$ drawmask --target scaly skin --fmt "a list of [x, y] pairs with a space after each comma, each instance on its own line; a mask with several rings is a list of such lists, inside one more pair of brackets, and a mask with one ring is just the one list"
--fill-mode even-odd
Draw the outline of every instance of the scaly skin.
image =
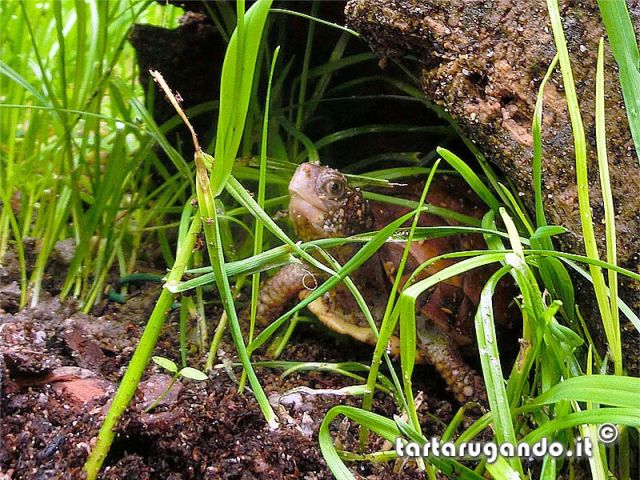
[[473, 401], [486, 402], [487, 398], [483, 380], [481, 376], [464, 361], [456, 345], [449, 336], [427, 321], [424, 326], [417, 326], [417, 336], [420, 341], [419, 345], [420, 353], [424, 356], [426, 361], [435, 367], [452, 391], [457, 400], [462, 403]]
[[[460, 353], [459, 346], [471, 344], [468, 321], [471, 311], [477, 304], [474, 276], [460, 276], [433, 288], [419, 306], [418, 341], [416, 361], [431, 363], [443, 378], [459, 402], [487, 400], [482, 377], [465, 362]], [[378, 205], [372, 208], [357, 189], [349, 186], [344, 176], [335, 170], [308, 163], [299, 166], [290, 183], [290, 216], [297, 234], [303, 240], [333, 237], [345, 237], [379, 228], [388, 223], [380, 219], [380, 215], [389, 213]], [[278, 317], [295, 297], [302, 299], [309, 294], [308, 280], [314, 278], [308, 268], [301, 265], [288, 265], [267, 280], [261, 288], [257, 319], [264, 325]], [[308, 308], [329, 328], [371, 345], [376, 343], [375, 338], [344, 286], [340, 286], [311, 303]], [[370, 307], [377, 323], [381, 320], [381, 312], [388, 293], [385, 276], [393, 281], [403, 244], [389, 244], [351, 276]], [[451, 243], [440, 238], [413, 244], [404, 277], [420, 264], [436, 255], [451, 250]], [[332, 254], [342, 263], [346, 262], [359, 247], [348, 244], [332, 250]], [[434, 197], [427, 201], [449, 206], [453, 201], [447, 197], [447, 186], [436, 186]], [[422, 279], [453, 263], [442, 261], [425, 270]], [[443, 225], [443, 221], [436, 217], [421, 218], [421, 225]], [[399, 355], [399, 338], [393, 335], [389, 346], [392, 354]]]
[[310, 268], [301, 264], [291, 264], [283, 267], [263, 284], [259, 294], [256, 318], [258, 324], [264, 326], [281, 315], [285, 309], [302, 291], [314, 289], [318, 283], [317, 275], [312, 273]]

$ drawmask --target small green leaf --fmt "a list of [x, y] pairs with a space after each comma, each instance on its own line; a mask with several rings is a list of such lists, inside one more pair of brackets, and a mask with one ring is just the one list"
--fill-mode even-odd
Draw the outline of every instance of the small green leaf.
[[557, 235], [562, 234], [567, 232], [567, 229], [561, 226], [553, 225], [543, 226], [538, 227], [530, 238], [531, 239], [539, 239], [546, 238]]
[[583, 339], [575, 332], [568, 327], [560, 324], [553, 318], [549, 325], [551, 331], [559, 340], [567, 345], [572, 348], [576, 348], [580, 346], [584, 343]]
[[208, 379], [207, 375], [199, 370], [191, 367], [185, 367], [180, 370], [179, 375], [183, 377], [198, 381], [203, 381]]
[[155, 363], [162, 368], [172, 373], [177, 373], [178, 369], [177, 365], [171, 360], [167, 358], [159, 356], [153, 356], [152, 359], [154, 363]]

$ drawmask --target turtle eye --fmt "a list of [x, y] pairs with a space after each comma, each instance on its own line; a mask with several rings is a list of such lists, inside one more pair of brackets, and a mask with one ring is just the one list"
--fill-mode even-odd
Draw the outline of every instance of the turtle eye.
[[332, 200], [337, 200], [343, 197], [345, 191], [345, 187], [344, 180], [340, 178], [332, 177], [334, 178], [329, 178], [324, 181], [321, 186], [322, 193]]

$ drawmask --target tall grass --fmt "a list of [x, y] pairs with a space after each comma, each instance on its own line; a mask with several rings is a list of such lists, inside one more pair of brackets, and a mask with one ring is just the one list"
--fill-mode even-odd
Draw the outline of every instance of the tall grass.
[[[509, 251], [496, 236], [486, 236], [489, 251], [450, 267], [405, 289], [400, 295], [396, 315], [401, 321], [401, 335], [409, 335], [404, 344], [402, 368], [409, 408], [410, 427], [396, 419], [395, 425], [365, 411], [335, 407], [329, 412], [321, 429], [321, 447], [334, 474], [339, 478], [353, 478], [351, 472], [345, 468], [331, 441], [328, 426], [337, 415], [344, 415], [386, 438], [403, 436], [408, 440], [421, 441], [415, 408], [411, 401], [410, 378], [415, 354], [415, 303], [418, 295], [443, 279], [483, 264], [500, 261], [503, 265], [485, 286], [476, 318], [476, 331], [491, 412], [480, 421], [484, 428], [491, 426], [497, 442], [531, 441], [547, 436], [568, 444], [569, 438], [562, 430], [578, 424], [589, 435], [589, 424], [608, 421], [638, 427], [635, 393], [623, 400], [626, 393], [637, 392], [640, 385], [636, 378], [584, 375], [583, 370], [591, 371], [591, 365], [582, 366], [578, 349], [583, 343], [581, 336], [558, 322], [557, 316], [570, 324], [573, 316], [573, 291], [564, 266], [556, 260], [543, 210], [540, 183], [542, 93], [548, 74], [542, 84], [533, 124], [534, 140], [534, 169], [537, 228], [526, 226], [526, 218], [516, 212], [531, 236], [528, 242], [535, 250], [524, 249], [518, 229], [505, 209], [499, 208], [511, 245]], [[598, 65], [596, 116], [600, 170], [607, 222], [607, 266], [610, 272], [608, 290], [603, 278], [594, 236], [590, 211], [584, 134], [567, 51], [556, 3], [550, 0], [548, 4], [565, 85], [574, 134], [580, 209], [587, 256], [580, 260], [588, 263], [616, 374], [622, 375], [622, 361], [618, 315], [618, 299], [616, 294], [615, 240], [604, 131], [602, 42], [599, 54]], [[497, 279], [510, 272], [522, 293], [523, 331], [523, 348], [510, 376], [506, 377], [501, 371], [493, 324], [492, 297]], [[492, 218], [499, 204], [497, 200], [465, 163], [450, 152], [441, 149], [440, 155], [456, 169], [492, 210], [482, 225], [497, 228]], [[495, 478], [522, 477], [525, 471], [518, 458], [485, 466]], [[590, 462], [594, 479], [610, 470], [607, 457], [598, 450]], [[620, 467], [618, 471], [620, 478], [629, 478], [629, 444], [627, 440], [619, 445]], [[522, 430], [522, 419], [517, 412], [522, 408], [530, 412], [537, 429], [521, 439], [516, 433]], [[560, 465], [548, 455], [542, 462], [542, 478], [555, 478]], [[563, 390], [563, 395], [551, 401], [550, 409], [544, 413], [535, 406], [547, 403], [551, 392]], [[539, 278], [557, 299], [544, 300]], [[569, 384], [588, 385], [588, 395], [576, 388], [568, 388]], [[526, 397], [535, 397], [537, 391], [543, 395], [528, 402]], [[598, 410], [595, 405], [618, 407]], [[625, 271], [626, 275], [638, 279], [638, 275]], [[586, 411], [578, 402], [588, 402]], [[636, 322], [636, 314], [626, 312]], [[539, 377], [540, 383], [529, 383]], [[475, 435], [482, 431], [471, 428]], [[608, 394], [605, 384], [612, 386]], [[555, 67], [555, 59], [548, 72]], [[465, 435], [466, 441], [474, 437]]]
[[[87, 312], [101, 297], [108, 276], [115, 268], [121, 276], [132, 272], [148, 242], [160, 244], [169, 269], [163, 289], [99, 433], [98, 440], [84, 469], [95, 479], [114, 438], [116, 425], [130, 402], [176, 295], [196, 290], [196, 299], [181, 302], [181, 363], [205, 361], [202, 347], [195, 358], [186, 349], [189, 309], [198, 309], [202, 343], [216, 327], [206, 364], [213, 365], [220, 336], [229, 327], [244, 373], [269, 426], [277, 429], [277, 418], [269, 405], [252, 362], [253, 352], [268, 344], [280, 352], [305, 307], [342, 281], [352, 290], [377, 339], [371, 362], [336, 364], [262, 362], [260, 366], [295, 371], [310, 369], [344, 375], [355, 383], [341, 393], [362, 396], [362, 408], [337, 406], [329, 410], [320, 427], [319, 445], [336, 478], [354, 478], [347, 462], [394, 460], [395, 451], [349, 452], [339, 450], [331, 435], [331, 423], [342, 415], [361, 427], [361, 445], [366, 447], [369, 431], [389, 441], [426, 441], [418, 417], [412, 380], [416, 345], [415, 299], [437, 283], [474, 268], [497, 263], [500, 267], [484, 288], [474, 323], [490, 409], [469, 427], [462, 424], [466, 406], [456, 414], [444, 435], [458, 443], [492, 432], [497, 441], [533, 442], [545, 436], [571, 446], [574, 432], [595, 438], [597, 423], [610, 422], [637, 428], [640, 424], [637, 406], [638, 379], [625, 376], [619, 330], [620, 314], [640, 326], [639, 318], [617, 295], [617, 275], [640, 280], [640, 276], [617, 265], [604, 131], [604, 64], [601, 44], [597, 69], [596, 127], [600, 178], [604, 195], [607, 241], [606, 262], [599, 258], [591, 223], [584, 134], [556, 1], [547, 1], [558, 51], [540, 87], [533, 122], [533, 171], [536, 211], [532, 221], [471, 141], [463, 137], [482, 169], [476, 174], [467, 161], [434, 142], [431, 152], [421, 159], [412, 151], [359, 159], [348, 178], [365, 189], [418, 173], [431, 181], [442, 173], [462, 176], [490, 209], [482, 221], [423, 202], [410, 202], [365, 191], [367, 198], [404, 205], [412, 211], [380, 230], [350, 238], [297, 242], [286, 225], [277, 223], [272, 216], [288, 202], [286, 186], [299, 161], [323, 159], [326, 149], [349, 139], [409, 130], [448, 139], [460, 133], [448, 115], [425, 99], [410, 74], [405, 80], [388, 75], [362, 76], [344, 81], [335, 74], [376, 61], [372, 53], [350, 51], [356, 33], [313, 16], [283, 9], [272, 9], [269, 1], [259, 0], [245, 13], [244, 2], [207, 4], [208, 12], [228, 45], [223, 71], [213, 158], [200, 149], [195, 131], [196, 162], [184, 158], [166, 139], [166, 131], [190, 114], [158, 126], [142, 102], [126, 34], [132, 21], [173, 22], [176, 13], [164, 14], [147, 3], [57, 3], [45, 12], [34, 2], [0, 3], [0, 26], [8, 33], [0, 63], [0, 202], [0, 259], [14, 247], [21, 270], [22, 304], [38, 302], [47, 265], [59, 239], [73, 238], [77, 246], [61, 294], [78, 298]], [[574, 128], [577, 179], [587, 255], [583, 256], [555, 251], [554, 238], [565, 230], [546, 222], [542, 192], [542, 126], [544, 86], [559, 63]], [[387, 241], [415, 240], [468, 233], [482, 234], [487, 250], [447, 253], [420, 266], [419, 271], [446, 257], [460, 260], [437, 274], [416, 282], [417, 271], [403, 287], [396, 281], [381, 325], [374, 325], [363, 294], [348, 277]], [[255, 312], [261, 272], [302, 260], [326, 271], [328, 280], [261, 331], [243, 337], [234, 298], [242, 285], [252, 285], [250, 311]], [[391, 124], [355, 125], [315, 138], [311, 127], [324, 103], [369, 100], [358, 88], [378, 84], [395, 93], [380, 95], [430, 107], [447, 125], [412, 126]], [[492, 299], [497, 281], [508, 274], [519, 288], [523, 324], [521, 348], [516, 364], [503, 371], [496, 342]], [[432, 479], [441, 473], [451, 478], [526, 477], [528, 468], [517, 458], [471, 467], [460, 460], [430, 457], [416, 463]], [[608, 342], [608, 356], [601, 360], [575, 306], [571, 269], [593, 282]], [[286, 40], [286, 21], [292, 14], [310, 22], [300, 63], [284, 56], [268, 39]], [[623, 434], [615, 458], [599, 451], [589, 462], [594, 479], [613, 472], [627, 479], [631, 447]], [[370, 411], [375, 391], [392, 396], [399, 415], [389, 419]], [[399, 324], [402, 349], [399, 375], [386, 353], [387, 342]], [[461, 226], [417, 227], [415, 220], [423, 211], [458, 221]], [[349, 261], [340, 266], [330, 255], [331, 248], [348, 242], [363, 246]], [[204, 318], [213, 283], [226, 311], [221, 319]], [[316, 33], [336, 29], [336, 41], [326, 58], [319, 58]], [[543, 460], [541, 478], [555, 478], [570, 468], [549, 457]], [[34, 266], [30, 266], [22, 241], [28, 237], [41, 239]], [[154, 154], [156, 144], [166, 153], [178, 172], [170, 175]], [[193, 247], [200, 231], [205, 234], [209, 265]], [[175, 253], [165, 232], [173, 227], [178, 232]], [[148, 180], [152, 171], [161, 172], [162, 183], [153, 187]], [[380, 162], [398, 158], [398, 167], [380, 170]], [[163, 226], [169, 214], [180, 221]], [[616, 375], [607, 375], [609, 359]]]
[[[216, 282], [223, 298], [230, 298], [229, 276], [242, 276], [296, 260], [291, 254], [301, 255], [311, 262], [307, 249], [329, 248], [347, 241], [363, 242], [363, 246], [354, 257], [342, 266], [334, 264], [330, 279], [252, 339], [246, 347], [248, 355], [267, 342], [293, 315], [341, 281], [349, 283], [348, 276], [391, 237], [406, 241], [407, 235], [416, 239], [473, 231], [484, 234], [489, 248], [485, 251], [452, 253], [438, 258], [462, 258], [459, 263], [400, 291], [397, 300], [392, 296], [379, 332], [372, 326], [378, 341], [365, 383], [351, 393], [364, 395], [364, 408], [334, 407], [324, 419], [320, 433], [320, 446], [330, 468], [338, 478], [353, 478], [343, 463], [344, 459], [394, 458], [393, 452], [378, 452], [364, 456], [336, 450], [329, 429], [332, 419], [344, 415], [371, 431], [389, 440], [397, 438], [425, 441], [420, 431], [411, 380], [415, 355], [415, 301], [420, 294], [440, 281], [476, 267], [498, 262], [503, 265], [485, 287], [476, 320], [477, 336], [489, 399], [490, 411], [468, 429], [459, 432], [459, 439], [470, 440], [489, 427], [493, 430], [498, 441], [533, 441], [549, 435], [568, 446], [572, 440], [564, 433], [579, 425], [589, 435], [589, 422], [608, 420], [638, 427], [640, 419], [633, 407], [633, 393], [639, 386], [636, 378], [582, 374], [592, 366], [582, 364], [583, 336], [565, 325], [575, 325], [574, 295], [566, 268], [577, 268], [575, 261], [586, 263], [596, 277], [603, 267], [640, 280], [638, 275], [616, 266], [611, 255], [605, 263], [593, 254], [585, 257], [554, 251], [552, 237], [563, 232], [562, 228], [546, 225], [541, 197], [538, 193], [536, 223], [531, 225], [509, 192], [500, 188], [498, 179], [486, 164], [484, 180], [473, 172], [462, 159], [445, 149], [437, 152], [462, 176], [491, 209], [480, 225], [427, 229], [412, 227], [395, 237], [402, 223], [424, 210], [447, 216], [453, 212], [434, 211], [432, 206], [410, 205], [414, 210], [379, 232], [352, 239], [334, 239], [297, 245], [268, 216], [263, 207], [277, 205], [287, 198], [276, 195], [272, 204], [260, 194], [255, 202], [234, 176], [258, 181], [259, 192], [263, 192], [267, 169], [273, 173], [272, 184], [284, 187], [294, 166], [276, 159], [266, 159], [262, 149], [261, 160], [249, 166], [219, 162], [224, 172], [214, 178], [226, 179], [226, 189], [242, 207], [229, 210], [238, 215], [250, 214], [284, 243], [262, 253], [254, 242], [254, 255], [232, 263], [223, 262], [216, 212], [210, 201], [216, 191], [200, 187], [200, 205], [211, 228], [208, 243], [218, 251], [209, 254], [214, 261], [213, 275], [209, 269], [199, 269], [200, 277], [169, 286], [174, 293]], [[496, 282], [507, 273], [513, 277], [522, 292], [523, 344], [518, 361], [507, 375], [501, 370], [493, 325], [492, 298]], [[290, 149], [298, 159], [317, 158], [321, 146], [358, 134], [374, 131], [394, 131], [393, 125], [342, 131], [314, 143], [304, 135], [304, 106], [310, 63], [304, 60], [297, 99], [299, 112], [290, 120], [278, 116], [277, 97], [274, 115], [292, 142], [278, 138], [275, 143]], [[379, 384], [378, 366], [397, 321], [401, 324], [402, 361], [400, 379], [392, 373], [393, 382], [385, 382], [384, 389], [393, 395], [400, 410], [408, 415], [409, 424], [399, 418], [387, 419], [370, 412], [372, 394]], [[469, 469], [456, 460], [429, 457], [423, 466], [431, 479], [440, 471], [452, 477], [480, 478], [479, 473]], [[488, 465], [481, 462], [481, 467], [497, 478], [513, 475], [523, 476], [525, 470], [519, 458]], [[542, 92], [533, 124], [534, 135], [536, 192], [540, 191]], [[552, 457], [543, 459], [543, 478], [554, 478], [561, 467]], [[598, 455], [591, 462], [594, 475], [608, 470], [607, 456]], [[216, 160], [201, 163], [199, 174], [206, 178], [206, 171]], [[232, 302], [225, 302], [227, 316], [235, 317], [235, 307]], [[243, 341], [236, 331], [234, 340], [240, 352], [244, 349]], [[621, 302], [623, 312], [637, 322], [633, 313]], [[296, 155], [298, 142], [305, 146], [306, 153]], [[403, 90], [419, 97], [418, 91], [404, 85]], [[240, 354], [245, 371], [249, 372], [246, 356]], [[505, 229], [498, 228], [495, 216], [499, 216]], [[552, 298], [542, 296], [543, 289], [552, 292]], [[529, 421], [536, 426], [525, 435]], [[589, 408], [583, 409], [580, 403], [589, 400]], [[274, 86], [282, 81], [276, 72]], [[429, 168], [431, 176], [437, 173], [435, 168]], [[366, 304], [360, 303], [366, 317]], [[257, 296], [252, 292], [254, 309]], [[629, 453], [621, 451], [621, 459]]]
[[[0, 141], [2, 148], [0, 160], [0, 261], [4, 259], [10, 243], [16, 247], [21, 273], [21, 305], [39, 303], [46, 268], [59, 240], [73, 238], [76, 247], [63, 287], [62, 296], [72, 295], [80, 299], [86, 312], [101, 298], [108, 274], [114, 266], [125, 276], [137, 262], [141, 238], [150, 218], [161, 220], [167, 210], [175, 207], [172, 193], [180, 190], [179, 182], [167, 182], [167, 189], [150, 208], [148, 178], [157, 161], [150, 149], [152, 142], [136, 121], [136, 113], [129, 100], [142, 94], [136, 83], [136, 68], [132, 49], [126, 41], [130, 26], [137, 21], [156, 22], [175, 21], [175, 9], [147, 8], [151, 2], [46, 2], [2, 2], [0, 9], [3, 37], [0, 65]], [[37, 238], [34, 265], [28, 265], [22, 244], [26, 238]]]

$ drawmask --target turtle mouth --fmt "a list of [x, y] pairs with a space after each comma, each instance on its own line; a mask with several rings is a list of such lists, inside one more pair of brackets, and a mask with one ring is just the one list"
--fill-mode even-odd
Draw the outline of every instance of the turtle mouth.
[[290, 189], [289, 215], [299, 238], [305, 241], [323, 237], [323, 228], [325, 221], [325, 215], [324, 206], [314, 197], [312, 192], [299, 192]]
[[322, 199], [318, 196], [316, 189], [316, 182], [317, 172], [313, 171], [315, 166], [308, 164], [302, 164], [295, 173], [289, 185], [290, 200], [289, 207], [289, 214], [298, 236], [303, 240], [309, 240], [323, 237], [326, 212], [326, 206]]
[[324, 216], [324, 212], [310, 203], [299, 197], [292, 197], [289, 207], [289, 214], [297, 234], [300, 239], [304, 241], [322, 238], [323, 234]]

